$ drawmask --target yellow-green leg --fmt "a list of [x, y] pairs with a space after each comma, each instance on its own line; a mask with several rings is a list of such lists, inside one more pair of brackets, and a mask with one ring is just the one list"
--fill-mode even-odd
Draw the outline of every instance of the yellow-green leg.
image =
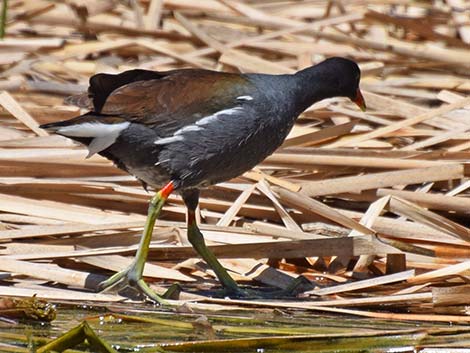
[[126, 282], [131, 286], [135, 287], [151, 299], [155, 301], [163, 304], [165, 301], [149, 287], [143, 278], [143, 272], [149, 249], [149, 245], [151, 240], [155, 222], [158, 217], [163, 206], [168, 197], [174, 189], [174, 185], [171, 181], [163, 188], [151, 199], [148, 210], [148, 214], [142, 237], [134, 260], [129, 267], [115, 274], [108, 279], [100, 283], [99, 287], [102, 289], [106, 289], [114, 286], [119, 283]]
[[203, 235], [197, 226], [194, 215], [189, 209], [188, 212], [188, 239], [196, 251], [206, 262], [214, 272], [222, 285], [227, 295], [234, 295], [238, 297], [263, 298], [281, 297], [290, 296], [297, 292], [298, 288], [305, 286], [310, 287], [307, 289], [314, 289], [310, 282], [304, 277], [300, 276], [292, 280], [292, 281], [286, 289], [265, 293], [255, 290], [245, 289], [241, 289], [228, 273], [226, 269], [222, 266], [213, 253], [206, 245], [204, 240]]
[[196, 251], [211, 268], [228, 294], [243, 295], [247, 294], [239, 288], [237, 284], [228, 273], [226, 269], [222, 266], [213, 253], [206, 246], [203, 235], [200, 231], [197, 225], [195, 215], [195, 211], [197, 207], [199, 199], [199, 191], [196, 189], [185, 190], [182, 195], [185, 203], [188, 209], [187, 232], [189, 242], [190, 242]]

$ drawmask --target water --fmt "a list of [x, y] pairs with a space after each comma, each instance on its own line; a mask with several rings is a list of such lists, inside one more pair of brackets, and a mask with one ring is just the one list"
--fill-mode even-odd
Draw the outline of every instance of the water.
[[[164, 344], [165, 351], [170, 352], [182, 351], [187, 352], [251, 352], [255, 353], [324, 352], [413, 352], [426, 347], [447, 347], [470, 348], [470, 326], [442, 324], [406, 322], [394, 322], [350, 317], [322, 316], [305, 311], [251, 310], [230, 311], [225, 309], [216, 311], [198, 310], [192, 313], [179, 313], [150, 306], [113, 305], [106, 307], [59, 305], [57, 319], [50, 324], [41, 324], [28, 322], [12, 323], [0, 323], [0, 352], [31, 352], [32, 342], [39, 346], [76, 326], [86, 319], [97, 334], [120, 352], [157, 352], [159, 344]], [[75, 348], [79, 351], [91, 351], [83, 344]]]

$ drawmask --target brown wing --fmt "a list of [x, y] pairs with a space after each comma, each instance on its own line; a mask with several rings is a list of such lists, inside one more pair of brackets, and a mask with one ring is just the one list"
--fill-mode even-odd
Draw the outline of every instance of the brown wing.
[[137, 69], [136, 69], [123, 72], [119, 74], [99, 74], [95, 75], [90, 78], [90, 85], [88, 91], [89, 96], [91, 97], [93, 101], [94, 111], [100, 113], [104, 105], [108, 98], [114, 91], [120, 87], [136, 82], [151, 80], [157, 80], [162, 78], [171, 73], [171, 71], [165, 72], [161, 72]]
[[133, 82], [149, 80], [159, 79], [172, 72], [161, 72], [137, 69], [136, 69], [123, 72], [119, 74], [105, 74], [101, 73], [95, 75], [90, 78], [88, 92], [86, 92], [65, 98], [64, 103], [88, 109], [99, 114], [108, 97], [113, 91], [122, 86], [129, 84]]
[[243, 76], [206, 70], [192, 69], [183, 69], [164, 72], [160, 72], [144, 70], [130, 70], [117, 75], [105, 74], [97, 74], [90, 79], [90, 86], [87, 93], [70, 97], [65, 102], [89, 109], [97, 115], [119, 117], [129, 121], [160, 127], [163, 135], [170, 134], [184, 125], [192, 123], [205, 116], [211, 115], [218, 111], [233, 107], [236, 103], [236, 97], [246, 94], [252, 88], [248, 80]]
[[252, 87], [247, 79], [239, 75], [203, 70], [187, 69], [168, 72], [166, 76], [158, 79], [134, 82], [118, 88], [109, 95], [101, 110], [101, 114], [119, 116], [132, 121], [166, 128], [169, 133], [182, 126], [194, 122], [203, 117], [224, 109], [231, 108], [237, 104], [236, 97], [246, 94]]

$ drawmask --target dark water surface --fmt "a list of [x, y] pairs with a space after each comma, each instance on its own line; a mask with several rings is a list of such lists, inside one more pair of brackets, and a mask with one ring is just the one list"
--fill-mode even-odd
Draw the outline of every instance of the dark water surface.
[[[254, 309], [237, 311], [230, 311], [223, 309], [214, 311], [200, 310], [196, 313], [181, 313], [150, 306], [111, 306], [104, 308], [84, 306], [58, 305], [57, 319], [50, 324], [0, 322], [0, 352], [31, 352], [49, 340], [57, 337], [86, 320], [98, 335], [120, 352], [162, 352], [160, 344], [166, 352], [255, 352], [260, 353], [277, 352], [440, 352], [465, 351], [470, 352], [470, 325], [452, 325], [448, 323], [424, 323], [376, 320], [351, 317], [317, 315], [311, 312], [295, 311], [261, 310]], [[76, 351], [91, 351], [83, 344], [76, 347]]]

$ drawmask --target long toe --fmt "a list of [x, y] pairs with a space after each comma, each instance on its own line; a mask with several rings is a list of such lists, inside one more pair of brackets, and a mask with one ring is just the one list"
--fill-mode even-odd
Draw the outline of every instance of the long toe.
[[223, 293], [224, 297], [228, 297], [233, 299], [238, 298], [245, 298], [243, 299], [255, 298], [259, 297], [258, 295], [258, 291], [252, 289], [242, 288], [238, 286], [234, 287], [224, 287], [223, 289]]
[[137, 281], [136, 286], [138, 290], [145, 294], [147, 298], [161, 305], [168, 305], [168, 302], [165, 300], [160, 296], [152, 289], [149, 286], [143, 279], [141, 279]]
[[169, 304], [150, 287], [144, 280], [140, 275], [136, 274], [134, 269], [131, 265], [131, 267], [121, 271], [115, 274], [106, 280], [102, 282], [97, 286], [100, 291], [108, 291], [113, 290], [119, 291], [120, 295], [124, 293], [120, 290], [130, 287], [135, 290], [140, 294], [142, 294], [145, 298], [157, 303], [162, 304]]
[[309, 281], [305, 276], [299, 276], [291, 281], [287, 287], [283, 289], [274, 289], [266, 288], [265, 290], [250, 288], [242, 288], [238, 287], [224, 288], [224, 296], [231, 298], [254, 299], [268, 299], [279, 298], [294, 297], [303, 292], [313, 289], [314, 287], [311, 281]]
[[314, 289], [314, 285], [309, 279], [304, 276], [301, 275], [294, 279], [290, 282], [288, 287], [282, 290], [281, 293], [284, 296], [295, 296], [300, 293]]
[[98, 290], [101, 291], [108, 291], [118, 286], [121, 287], [123, 284], [124, 280], [127, 276], [129, 271], [129, 269], [125, 269], [116, 273], [107, 279], [103, 281], [98, 284]]

